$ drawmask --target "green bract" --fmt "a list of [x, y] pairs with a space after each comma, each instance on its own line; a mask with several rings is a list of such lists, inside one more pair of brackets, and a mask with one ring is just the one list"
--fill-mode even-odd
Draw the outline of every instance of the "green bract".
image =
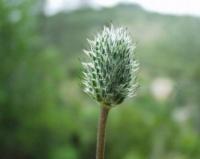
[[135, 43], [132, 42], [131, 38], [128, 34], [127, 30], [121, 27], [119, 28], [115, 28], [111, 25], [110, 27], [104, 27], [103, 31], [94, 38], [94, 40], [88, 40], [91, 49], [83, 51], [89, 56], [89, 62], [83, 63], [84, 71], [84, 78], [83, 83], [85, 87], [84, 91], [91, 96], [96, 100], [101, 103], [103, 103], [109, 106], [120, 104], [126, 97], [131, 97], [135, 95], [137, 85], [136, 80], [136, 72], [138, 68], [138, 64], [135, 59], [135, 55], [134, 51], [135, 47]]

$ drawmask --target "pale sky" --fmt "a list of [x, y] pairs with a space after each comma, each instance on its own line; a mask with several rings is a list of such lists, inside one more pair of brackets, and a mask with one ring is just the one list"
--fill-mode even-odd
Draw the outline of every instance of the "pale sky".
[[45, 11], [48, 15], [52, 15], [62, 10], [73, 10], [79, 8], [84, 2], [89, 4], [88, 5], [94, 8], [98, 9], [102, 7], [112, 7], [116, 5], [121, 2], [126, 3], [135, 3], [140, 5], [144, 8], [148, 10], [165, 14], [185, 15], [191, 15], [200, 16], [200, 0], [47, 0]]

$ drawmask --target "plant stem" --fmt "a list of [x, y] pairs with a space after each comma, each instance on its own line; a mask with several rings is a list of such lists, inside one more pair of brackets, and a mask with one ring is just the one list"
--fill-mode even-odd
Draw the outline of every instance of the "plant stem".
[[107, 119], [110, 108], [107, 107], [109, 106], [103, 105], [102, 104], [101, 109], [99, 120], [98, 126], [97, 139], [96, 155], [96, 159], [104, 159], [105, 142], [105, 138], [106, 124]]

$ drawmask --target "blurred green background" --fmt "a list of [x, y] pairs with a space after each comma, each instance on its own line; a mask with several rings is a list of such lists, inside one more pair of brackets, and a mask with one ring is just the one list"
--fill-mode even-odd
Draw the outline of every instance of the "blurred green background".
[[136, 98], [130, 99], [111, 111], [108, 121], [106, 159], [200, 159], [200, 29], [200, 17], [184, 16], [161, 15], [157, 13], [148, 12], [136, 5], [119, 5], [113, 8], [106, 8], [99, 10], [94, 10], [86, 7], [70, 12], [63, 12], [50, 16], [46, 16], [43, 11], [45, 0], [0, 0], [0, 159], [95, 159], [96, 134], [99, 106], [82, 92], [81, 80], [82, 76], [82, 69], [79, 61], [85, 58], [81, 50], [88, 47], [85, 38], [93, 38], [93, 35], [111, 22], [115, 25], [127, 27], [137, 44], [136, 54], [141, 66], [138, 77], [140, 86]]

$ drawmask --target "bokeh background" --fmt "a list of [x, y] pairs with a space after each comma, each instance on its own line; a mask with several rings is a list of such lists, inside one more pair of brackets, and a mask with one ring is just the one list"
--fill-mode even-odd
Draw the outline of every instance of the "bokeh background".
[[[85, 59], [81, 49], [87, 48], [86, 38], [91, 38], [106, 25], [112, 23], [117, 26], [126, 26], [137, 44], [136, 54], [140, 64], [140, 70], [138, 76], [140, 86], [136, 98], [127, 100], [122, 104], [111, 111], [108, 121], [106, 159], [200, 159], [200, 18], [192, 12], [184, 14], [176, 13], [181, 7], [181, 3], [171, 2], [176, 11], [171, 14], [166, 12], [147, 10], [137, 4], [129, 3], [124, 4], [111, 1], [98, 1], [102, 4], [109, 4], [109, 7], [102, 7], [92, 0], [76, 1], [76, 5], [67, 1], [59, 6], [60, 1], [28, 0], [0, 0], [0, 159], [95, 159], [96, 133], [99, 109], [99, 105], [83, 93], [81, 84], [82, 70], [80, 60]], [[185, 5], [191, 8], [192, 0]], [[163, 0], [163, 8], [167, 7], [164, 2]]]

